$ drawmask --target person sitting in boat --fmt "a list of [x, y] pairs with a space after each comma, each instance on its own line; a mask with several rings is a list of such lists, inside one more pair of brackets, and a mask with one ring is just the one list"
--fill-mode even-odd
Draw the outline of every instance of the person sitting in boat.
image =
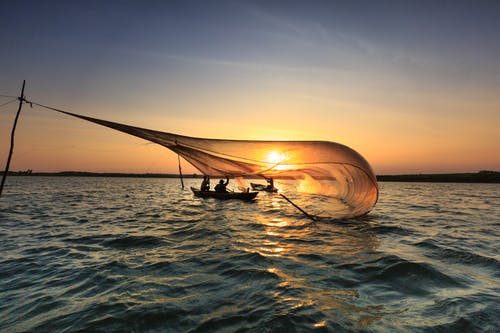
[[266, 188], [269, 191], [273, 191], [274, 189], [274, 182], [273, 178], [266, 178], [266, 180], [268, 184]]
[[227, 176], [226, 178], [226, 183], [222, 178], [219, 182], [215, 187], [215, 191], [218, 192], [223, 193], [227, 192], [226, 186], [227, 186], [229, 182], [229, 178]]
[[205, 192], [210, 190], [210, 180], [209, 176], [205, 175], [203, 176], [203, 180], [200, 187], [200, 190]]

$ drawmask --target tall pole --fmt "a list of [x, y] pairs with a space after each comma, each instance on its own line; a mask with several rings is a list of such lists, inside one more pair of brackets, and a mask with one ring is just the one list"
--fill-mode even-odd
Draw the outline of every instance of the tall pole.
[[184, 189], [184, 185], [182, 172], [181, 165], [180, 156], [178, 153], [178, 164], [180, 179], [181, 184], [182, 188], [183, 191]]
[[17, 113], [14, 122], [11, 134], [11, 138], [10, 149], [7, 161], [5, 170], [3, 174], [2, 179], [0, 186], [0, 196], [1, 196], [6, 178], [9, 170], [11, 158], [13, 153], [14, 143], [14, 137], [18, 119], [22, 108], [22, 105], [25, 100], [24, 94], [25, 84], [25, 80], [23, 80], [22, 88], [20, 97], [18, 97], [19, 103], [19, 105]]
[[317, 219], [313, 216], [309, 214], [304, 210], [296, 204], [293, 202], [287, 197], [284, 194], [280, 193], [278, 194], [285, 199], [288, 202], [296, 208], [301, 212], [307, 217], [313, 221], [314, 223], [316, 220]]

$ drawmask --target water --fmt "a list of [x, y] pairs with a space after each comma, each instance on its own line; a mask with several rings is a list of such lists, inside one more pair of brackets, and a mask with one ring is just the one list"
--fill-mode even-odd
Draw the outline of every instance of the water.
[[[188, 190], [182, 191], [176, 179], [86, 178], [10, 177], [7, 182], [0, 204], [0, 332], [76, 332], [81, 331], [132, 332], [500, 332], [500, 257], [498, 251], [500, 224], [500, 184], [381, 183], [380, 199], [374, 211], [362, 219], [343, 221], [322, 220], [314, 224], [278, 196], [261, 192], [254, 203], [195, 198]], [[303, 207], [314, 204], [309, 196], [287, 194]], [[200, 180], [187, 180], [188, 185], [199, 185]]]

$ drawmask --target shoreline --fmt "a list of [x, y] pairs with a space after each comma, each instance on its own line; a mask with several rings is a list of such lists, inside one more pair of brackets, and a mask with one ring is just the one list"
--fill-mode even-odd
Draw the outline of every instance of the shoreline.
[[392, 175], [377, 175], [377, 181], [388, 182], [421, 182], [444, 183], [500, 183], [500, 172], [494, 171], [481, 171], [476, 173], [454, 173], [432, 174], [414, 174]]
[[[390, 175], [377, 175], [377, 181], [384, 182], [431, 182], [454, 183], [500, 183], [500, 172], [494, 171], [481, 171], [476, 173], [453, 173], [431, 174], [412, 174]], [[110, 177], [133, 178], [180, 178], [178, 174], [150, 173], [102, 173], [74, 171], [52, 172], [33, 172], [29, 170], [27, 171], [10, 171], [7, 176], [35, 177], [38, 176], [63, 177]], [[183, 178], [203, 178], [200, 174], [183, 175]], [[261, 177], [243, 177], [249, 179], [261, 179]]]

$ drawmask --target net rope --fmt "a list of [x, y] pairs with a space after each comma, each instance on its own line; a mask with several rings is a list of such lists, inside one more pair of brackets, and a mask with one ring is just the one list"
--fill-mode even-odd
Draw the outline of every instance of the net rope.
[[334, 199], [335, 204], [342, 206], [333, 208], [343, 217], [354, 217], [366, 214], [374, 207], [378, 198], [378, 184], [374, 173], [370, 165], [359, 153], [342, 144], [326, 141], [272, 141], [217, 139], [192, 137], [133, 126], [82, 115], [55, 108], [34, 102], [29, 102], [35, 105], [75, 117], [126, 133], [161, 145], [180, 155], [202, 173], [212, 177], [262, 177], [297, 181], [296, 191], [313, 195], [320, 195]]

